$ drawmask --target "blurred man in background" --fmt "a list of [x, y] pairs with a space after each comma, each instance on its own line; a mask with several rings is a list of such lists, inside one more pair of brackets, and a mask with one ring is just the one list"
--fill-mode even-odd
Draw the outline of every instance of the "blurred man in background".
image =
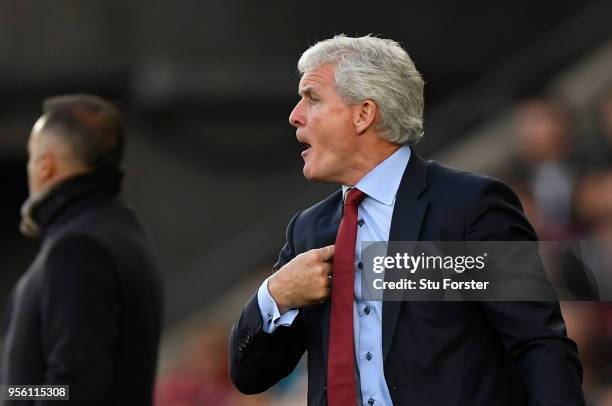
[[302, 75], [299, 86], [300, 100], [288, 119], [296, 129], [297, 140], [305, 144], [303, 173], [307, 180], [337, 182], [342, 188], [321, 202], [295, 215], [288, 225], [285, 244], [274, 267], [275, 273], [264, 281], [243, 310], [230, 335], [230, 374], [237, 388], [245, 393], [261, 393], [293, 370], [306, 350], [308, 354], [308, 404], [337, 406], [362, 405], [584, 405], [581, 386], [582, 372], [574, 343], [567, 338], [563, 319], [557, 302], [438, 302], [374, 301], [365, 299], [361, 285], [361, 242], [370, 241], [533, 241], [537, 237], [525, 218], [515, 193], [495, 179], [448, 168], [432, 161], [425, 162], [411, 147], [423, 136], [423, 81], [407, 53], [394, 41], [370, 37], [351, 38], [340, 35], [312, 46], [301, 57], [297, 67]]
[[513, 166], [514, 177], [520, 189], [534, 201], [534, 221], [539, 237], [543, 240], [551, 240], [569, 238], [575, 235], [576, 231], [572, 228], [571, 207], [574, 194], [575, 176], [579, 169], [580, 161], [576, 155], [575, 125], [569, 112], [560, 102], [543, 98], [530, 100], [523, 103], [516, 109], [514, 120], [516, 128], [517, 157]]
[[[31, 267], [21, 278], [14, 289], [9, 302], [0, 371], [0, 383], [10, 385], [69, 385], [70, 401], [60, 404], [97, 405], [151, 405], [162, 316], [162, 295], [158, 266], [142, 228], [134, 214], [119, 198], [122, 178], [121, 163], [124, 144], [124, 131], [121, 116], [115, 107], [101, 98], [87, 95], [68, 95], [51, 98], [44, 102], [42, 115], [33, 127], [28, 144], [28, 176], [30, 196], [22, 208], [22, 232], [28, 237], [42, 237], [41, 248]], [[9, 404], [40, 404], [35, 401], [14, 401]]]

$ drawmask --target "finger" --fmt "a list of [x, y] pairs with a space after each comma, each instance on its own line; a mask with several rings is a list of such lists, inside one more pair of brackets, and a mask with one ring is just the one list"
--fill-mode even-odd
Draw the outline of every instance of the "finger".
[[335, 247], [334, 245], [328, 245], [330, 246], [323, 247], [319, 249], [321, 256], [321, 260], [325, 262], [329, 262], [334, 259], [333, 258]]

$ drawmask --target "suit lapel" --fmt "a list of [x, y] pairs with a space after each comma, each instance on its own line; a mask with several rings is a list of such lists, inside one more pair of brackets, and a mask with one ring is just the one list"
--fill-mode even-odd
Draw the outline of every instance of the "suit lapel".
[[[411, 157], [402, 177], [398, 190], [391, 223], [389, 241], [419, 241], [422, 225], [429, 203], [423, 199], [418, 198], [427, 187], [427, 165], [423, 160], [413, 149]], [[402, 297], [392, 297], [385, 292], [383, 305], [382, 326], [382, 340], [383, 360], [387, 359], [391, 345], [402, 303]], [[390, 250], [387, 255], [395, 255]], [[391, 273], [399, 277], [398, 272]], [[391, 243], [388, 247], [392, 250]], [[401, 295], [403, 291], [399, 291]]]

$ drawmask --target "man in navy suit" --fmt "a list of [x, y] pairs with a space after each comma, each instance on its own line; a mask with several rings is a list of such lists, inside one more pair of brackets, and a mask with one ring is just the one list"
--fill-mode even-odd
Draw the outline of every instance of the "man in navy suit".
[[[411, 147], [423, 136], [423, 81], [407, 53], [394, 41], [367, 36], [358, 38], [337, 36], [312, 46], [301, 57], [297, 67], [302, 75], [299, 86], [300, 100], [289, 117], [299, 142], [305, 144], [303, 174], [309, 180], [339, 183], [342, 189], [293, 217], [288, 225], [285, 244], [270, 276], [245, 306], [230, 335], [230, 375], [237, 388], [246, 394], [263, 392], [292, 371], [306, 350], [308, 359], [308, 405], [366, 404], [371, 405], [584, 405], [581, 386], [582, 374], [575, 344], [567, 338], [563, 319], [557, 302], [414, 302], [365, 300], [361, 288], [361, 241], [533, 241], [537, 238], [512, 190], [497, 180], [424, 161]], [[347, 293], [345, 263], [350, 263], [349, 308], [343, 305]]]

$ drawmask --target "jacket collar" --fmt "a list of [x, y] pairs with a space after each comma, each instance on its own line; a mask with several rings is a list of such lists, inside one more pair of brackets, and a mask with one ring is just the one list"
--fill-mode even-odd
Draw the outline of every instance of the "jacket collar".
[[21, 210], [22, 219], [20, 227], [21, 231], [25, 236], [33, 238], [39, 237], [55, 224], [65, 214], [79, 208], [83, 209], [89, 206], [88, 202], [93, 202], [117, 196], [121, 188], [122, 172], [96, 172], [78, 175], [69, 178], [60, 182], [49, 189], [39, 194], [30, 196], [24, 203]]
[[[414, 153], [414, 159], [411, 159], [404, 173], [398, 191], [393, 213], [389, 238], [390, 242], [398, 241], [413, 242], [420, 240], [421, 231], [429, 203], [422, 195], [428, 187], [428, 169], [427, 164], [421, 157]], [[403, 290], [396, 291], [386, 291], [384, 297], [382, 323], [382, 340], [383, 358], [385, 361], [390, 353], [390, 349], [403, 300]], [[390, 276], [385, 275], [385, 281], [399, 277], [400, 273], [392, 272]], [[393, 244], [388, 245], [387, 255], [393, 256], [395, 254]]]
[[[355, 186], [357, 188], [366, 194], [368, 198], [374, 199], [385, 205], [390, 206], [394, 203], [399, 186], [403, 175], [411, 156], [411, 147], [405, 144], [379, 164], [363, 177]], [[343, 197], [350, 188], [350, 187], [342, 185]]]

